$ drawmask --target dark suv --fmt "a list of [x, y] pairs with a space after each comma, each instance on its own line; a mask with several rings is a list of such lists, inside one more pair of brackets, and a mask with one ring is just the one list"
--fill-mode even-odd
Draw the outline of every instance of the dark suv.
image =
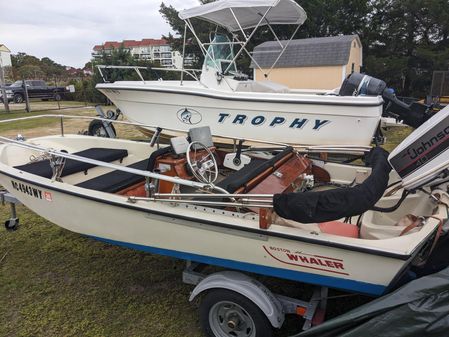
[[[66, 91], [66, 87], [61, 87], [49, 86], [42, 80], [26, 80], [25, 83], [27, 87], [28, 97], [31, 98], [36, 98], [44, 100], [53, 99], [58, 101], [62, 99], [64, 94]], [[21, 103], [25, 101], [25, 93], [23, 85], [23, 81], [16, 81], [6, 89], [12, 94], [13, 100], [16, 103]]]

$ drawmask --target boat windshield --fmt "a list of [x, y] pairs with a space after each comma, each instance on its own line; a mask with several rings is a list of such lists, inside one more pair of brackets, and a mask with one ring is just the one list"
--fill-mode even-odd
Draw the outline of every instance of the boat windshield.
[[[227, 73], [237, 72], [235, 62], [232, 62], [234, 55], [233, 46], [231, 42], [227, 36], [219, 34], [215, 36], [210, 45], [208, 49], [208, 55], [206, 55], [205, 62], [207, 66], [217, 69], [220, 73], [224, 74], [227, 68], [229, 67]], [[231, 67], [228, 66], [232, 63]], [[216, 68], [219, 67], [219, 69]]]

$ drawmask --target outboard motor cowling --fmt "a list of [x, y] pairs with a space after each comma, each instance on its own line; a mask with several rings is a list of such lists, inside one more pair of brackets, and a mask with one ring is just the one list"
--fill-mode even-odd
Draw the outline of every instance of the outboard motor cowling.
[[449, 165], [449, 105], [428, 120], [405, 139], [392, 151], [389, 157], [389, 161], [391, 165], [402, 179], [402, 186], [406, 189], [411, 190], [421, 186], [441, 175], [447, 180]]
[[353, 73], [345, 79], [340, 89], [339, 94], [341, 96], [357, 96], [361, 95], [372, 96], [381, 96], [386, 88], [386, 83], [383, 81], [373, 77], [364, 74], [358, 73]]
[[432, 108], [430, 106], [415, 102], [408, 104], [398, 99], [393, 90], [387, 87], [386, 83], [379, 79], [360, 73], [353, 73], [345, 79], [340, 89], [339, 94], [341, 96], [380, 96], [384, 99], [385, 103], [382, 116], [387, 117], [393, 117], [404, 122], [406, 124], [415, 128], [417, 128], [430, 118], [432, 115]]

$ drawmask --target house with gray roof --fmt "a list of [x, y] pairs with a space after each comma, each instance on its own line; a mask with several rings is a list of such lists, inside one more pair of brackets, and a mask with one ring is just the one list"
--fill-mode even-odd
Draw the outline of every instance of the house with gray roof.
[[[252, 54], [254, 59], [251, 63], [254, 73], [254, 80], [262, 80], [266, 79], [286, 85], [291, 88], [300, 89], [333, 89], [340, 86], [344, 79], [353, 72], [360, 72], [362, 64], [363, 51], [360, 39], [357, 35], [345, 35], [341, 36], [313, 38], [292, 40], [280, 58], [281, 47], [278, 41], [267, 41], [255, 47]], [[288, 41], [280, 41], [284, 46]]]

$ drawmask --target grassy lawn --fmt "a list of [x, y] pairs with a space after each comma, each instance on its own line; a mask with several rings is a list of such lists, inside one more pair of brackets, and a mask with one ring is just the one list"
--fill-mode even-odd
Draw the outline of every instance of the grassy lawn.
[[[66, 102], [61, 102], [61, 110], [49, 108], [49, 106], [56, 104], [56, 102], [33, 102], [32, 108], [36, 108], [30, 112], [26, 112], [25, 109], [24, 104], [10, 104], [11, 109], [9, 113], [6, 113], [4, 109], [0, 111], [0, 121], [10, 119], [36, 116], [44, 114], [57, 115], [61, 114], [74, 115], [95, 115], [95, 108], [84, 106], [84, 103], [72, 101]], [[45, 127], [50, 130], [55, 127], [59, 128], [60, 119], [48, 117], [48, 118], [31, 119], [12, 123], [0, 123], [0, 134], [5, 135], [12, 136], [17, 134], [32, 129], [40, 130]]]
[[[44, 112], [50, 111], [69, 108], [80, 107], [84, 107], [90, 105], [84, 102], [76, 101], [60, 101], [58, 106], [58, 102], [54, 101], [43, 101], [35, 99], [31, 99], [30, 102], [30, 106], [31, 112], [41, 112], [46, 111]], [[22, 112], [26, 112], [26, 103], [9, 103], [10, 113]], [[6, 113], [3, 103], [0, 103], [0, 113]]]
[[[104, 244], [60, 228], [19, 205], [18, 210], [21, 225], [18, 231], [10, 232], [0, 229], [0, 336], [201, 336], [197, 313], [198, 303], [189, 304], [188, 299], [192, 287], [181, 282], [181, 273], [184, 266], [183, 261]], [[312, 287], [265, 277], [258, 277], [274, 291], [285, 295], [306, 299], [311, 295]], [[329, 301], [328, 317], [336, 316], [370, 300], [362, 296], [352, 296]], [[24, 129], [29, 132], [48, 131], [49, 125], [40, 121], [20, 126], [14, 125], [14, 131]], [[386, 147], [390, 149], [410, 131], [394, 129], [387, 133], [389, 143]], [[277, 336], [286, 336], [296, 331], [300, 319], [289, 317], [286, 326]], [[9, 219], [9, 207], [4, 206], [0, 208], [0, 219]], [[75, 113], [95, 116], [94, 109], [82, 109]], [[73, 122], [67, 128], [74, 131], [81, 127]], [[23, 113], [18, 112], [7, 115], [18, 117]], [[341, 295], [336, 291], [331, 291], [331, 295]], [[63, 113], [73, 114], [74, 110]]]

